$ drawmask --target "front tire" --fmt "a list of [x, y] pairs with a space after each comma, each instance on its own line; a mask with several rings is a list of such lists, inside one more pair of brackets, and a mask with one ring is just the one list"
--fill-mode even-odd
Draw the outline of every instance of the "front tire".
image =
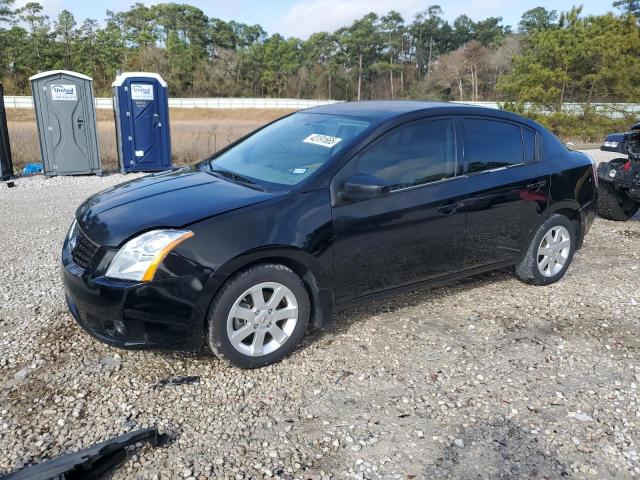
[[550, 217], [539, 227], [530, 244], [527, 251], [521, 261], [516, 267], [516, 274], [521, 281], [536, 285], [548, 285], [556, 282], [564, 276], [573, 258], [576, 246], [576, 228], [575, 223], [563, 215], [555, 214]]
[[640, 203], [630, 199], [622, 192], [616, 190], [614, 186], [606, 182], [601, 182], [598, 191], [597, 212], [600, 217], [610, 220], [619, 221], [626, 221], [635, 215], [640, 207]]
[[213, 300], [208, 319], [208, 342], [211, 349], [217, 357], [241, 368], [257, 368], [277, 362], [293, 351], [304, 335], [309, 322], [310, 312], [309, 296], [301, 279], [291, 269], [279, 264], [261, 264], [243, 271], [231, 278], [223, 287]]

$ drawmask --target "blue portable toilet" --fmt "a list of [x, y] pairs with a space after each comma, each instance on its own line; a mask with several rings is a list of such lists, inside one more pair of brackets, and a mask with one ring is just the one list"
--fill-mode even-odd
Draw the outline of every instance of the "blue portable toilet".
[[167, 84], [158, 73], [134, 72], [126, 72], [118, 75], [112, 85], [114, 112], [118, 145], [119, 164], [122, 172], [151, 172], [171, 169], [171, 149]]

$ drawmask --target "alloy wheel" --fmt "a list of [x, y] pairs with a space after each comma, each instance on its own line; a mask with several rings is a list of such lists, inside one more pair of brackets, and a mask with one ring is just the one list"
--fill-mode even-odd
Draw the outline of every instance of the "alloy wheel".
[[293, 332], [298, 320], [298, 303], [292, 291], [284, 285], [274, 282], [264, 282], [247, 289], [234, 303], [227, 318], [227, 335], [232, 346], [242, 354], [255, 357], [267, 355], [277, 350], [285, 344]]
[[543, 276], [550, 278], [559, 274], [563, 268], [567, 261], [571, 250], [571, 240], [569, 231], [564, 226], [554, 226], [544, 236], [541, 241], [538, 249], [537, 260], [538, 269]]

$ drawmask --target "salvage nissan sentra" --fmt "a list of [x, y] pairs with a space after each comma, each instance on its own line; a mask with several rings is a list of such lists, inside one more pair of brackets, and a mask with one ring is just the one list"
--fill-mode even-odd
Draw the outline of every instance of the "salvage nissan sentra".
[[536, 285], [549, 285], [563, 277], [593, 220], [596, 195], [595, 165], [587, 155], [570, 151], [541, 125], [508, 112], [461, 105], [403, 101], [332, 104], [299, 112], [270, 123], [195, 166], [143, 177], [96, 194], [79, 207], [62, 249], [62, 271], [68, 307], [79, 324], [97, 339], [118, 347], [199, 350], [207, 346], [219, 357], [246, 369], [273, 363], [292, 352], [310, 325], [321, 327], [331, 320], [334, 306], [511, 265], [521, 280]]

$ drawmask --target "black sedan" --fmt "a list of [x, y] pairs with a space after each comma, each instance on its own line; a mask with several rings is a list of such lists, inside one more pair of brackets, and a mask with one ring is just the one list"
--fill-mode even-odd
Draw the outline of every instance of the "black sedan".
[[216, 355], [240, 367], [253, 368], [273, 363], [292, 351], [310, 325], [320, 327], [329, 323], [335, 306], [493, 269], [514, 266], [516, 275], [525, 282], [545, 286], [562, 278], [593, 221], [596, 196], [594, 165], [587, 155], [570, 151], [541, 125], [508, 112], [461, 105], [403, 101], [334, 104], [301, 111], [268, 124], [196, 166], [143, 177], [95, 195], [80, 206], [62, 250], [62, 271], [68, 305], [77, 322], [97, 339], [118, 347], [199, 350], [208, 345]]

